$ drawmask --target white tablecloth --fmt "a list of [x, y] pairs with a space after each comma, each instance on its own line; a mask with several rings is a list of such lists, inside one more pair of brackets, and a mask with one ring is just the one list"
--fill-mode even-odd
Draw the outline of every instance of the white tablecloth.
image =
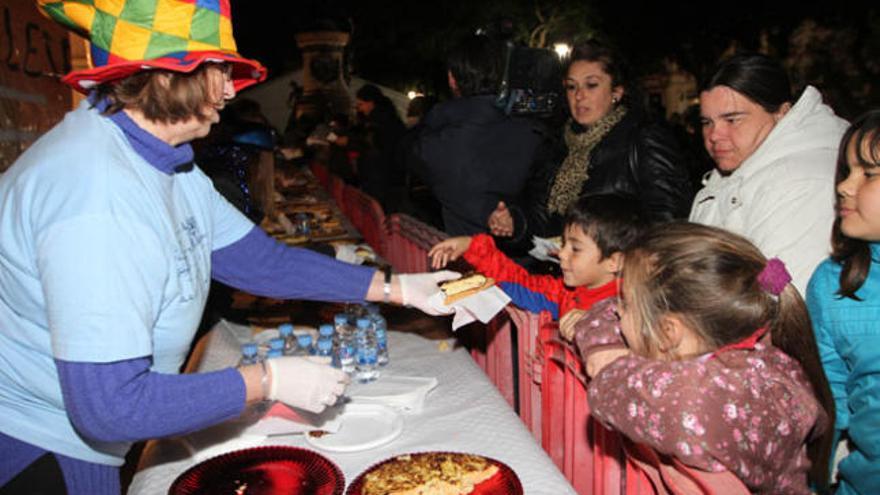
[[[506, 402], [464, 349], [452, 349], [452, 341], [448, 341], [450, 350], [441, 350], [441, 341], [429, 340], [416, 335], [389, 331], [390, 364], [387, 372], [397, 375], [436, 377], [440, 384], [428, 395], [423, 412], [405, 416], [404, 432], [392, 442], [370, 450], [348, 453], [318, 451], [341, 467], [348, 484], [367, 468], [381, 460], [403, 453], [436, 450], [470, 452], [494, 458], [509, 465], [518, 474], [527, 495], [563, 495], [576, 493]], [[150, 443], [144, 453], [140, 471], [135, 475], [128, 494], [165, 494], [175, 478], [198, 461], [174, 438]], [[206, 371], [229, 365], [238, 355], [235, 334], [241, 338], [246, 329], [222, 323], [210, 333], [199, 358], [197, 370]], [[285, 445], [309, 448], [301, 434], [267, 438], [261, 445]]]

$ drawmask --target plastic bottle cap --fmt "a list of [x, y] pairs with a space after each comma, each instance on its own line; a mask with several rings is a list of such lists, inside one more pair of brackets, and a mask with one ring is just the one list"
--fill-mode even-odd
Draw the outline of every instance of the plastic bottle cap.
[[303, 334], [298, 336], [297, 340], [300, 346], [305, 347], [311, 345], [312, 339], [311, 335], [309, 334]]
[[331, 350], [332, 348], [332, 341], [323, 339], [320, 339], [317, 344], [318, 349], [321, 350]]
[[334, 332], [334, 329], [332, 325], [328, 324], [323, 324], [319, 327], [319, 331], [320, 335], [325, 336], [332, 336]]
[[348, 323], [348, 316], [340, 313], [341, 314], [336, 314], [334, 317], [334, 323], [337, 325], [342, 325]]
[[242, 354], [249, 356], [255, 356], [258, 352], [258, 348], [256, 343], [250, 342], [252, 343], [246, 343], [241, 345]]
[[279, 325], [278, 330], [281, 336], [288, 336], [292, 334], [294, 329], [292, 324], [287, 323]]
[[366, 318], [358, 318], [356, 322], [357, 327], [360, 328], [365, 328], [369, 327], [371, 322]]
[[274, 338], [269, 341], [269, 343], [270, 349], [275, 350], [279, 350], [283, 349], [284, 345], [284, 343], [283, 339], [279, 338]]

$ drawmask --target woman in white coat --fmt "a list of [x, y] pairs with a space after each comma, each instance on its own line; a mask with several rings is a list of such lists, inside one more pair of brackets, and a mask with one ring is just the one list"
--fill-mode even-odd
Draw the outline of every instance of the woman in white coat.
[[690, 221], [724, 228], [744, 236], [756, 244], [767, 257], [781, 257], [792, 274], [795, 286], [803, 293], [814, 268], [830, 253], [830, 236], [834, 215], [834, 172], [840, 139], [847, 126], [847, 122], [836, 116], [815, 88], [808, 86], [793, 105], [789, 77], [779, 63], [763, 55], [737, 55], [723, 62], [704, 86], [700, 96], [704, 145], [717, 166], [703, 181], [704, 187], [696, 195], [690, 215]]

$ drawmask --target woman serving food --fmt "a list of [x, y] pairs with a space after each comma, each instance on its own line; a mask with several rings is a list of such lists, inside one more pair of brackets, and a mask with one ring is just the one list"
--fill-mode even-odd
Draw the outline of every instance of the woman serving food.
[[263, 66], [236, 53], [228, 1], [143, 0], [90, 2], [38, 0], [40, 11], [90, 39], [94, 68], [72, 72], [61, 80], [89, 97], [36, 142], [0, 178], [0, 359], [4, 364], [0, 376], [0, 487], [11, 492], [119, 494], [119, 469], [131, 442], [192, 432], [240, 415], [247, 402], [271, 398], [310, 411], [321, 411], [343, 392], [348, 379], [340, 371], [296, 357], [282, 357], [260, 364], [195, 375], [178, 375], [200, 319], [211, 278], [258, 295], [282, 298], [345, 301], [382, 301], [408, 304], [435, 314], [426, 302], [441, 281], [458, 276], [450, 272], [393, 276], [276, 243], [218, 194], [205, 174], [193, 162], [192, 140], [205, 136], [225, 105], [240, 90], [266, 78]]

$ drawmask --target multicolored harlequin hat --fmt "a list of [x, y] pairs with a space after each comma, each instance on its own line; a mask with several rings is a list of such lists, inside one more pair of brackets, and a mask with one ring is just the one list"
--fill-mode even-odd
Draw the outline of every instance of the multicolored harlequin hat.
[[37, 0], [38, 7], [45, 15], [90, 40], [93, 68], [75, 71], [61, 78], [63, 82], [82, 92], [87, 92], [96, 85], [124, 78], [143, 70], [160, 69], [186, 73], [193, 71], [204, 62], [226, 62], [232, 65], [232, 77], [236, 92], [264, 80], [267, 71], [258, 61], [243, 58], [237, 53], [232, 27], [229, 0]]

